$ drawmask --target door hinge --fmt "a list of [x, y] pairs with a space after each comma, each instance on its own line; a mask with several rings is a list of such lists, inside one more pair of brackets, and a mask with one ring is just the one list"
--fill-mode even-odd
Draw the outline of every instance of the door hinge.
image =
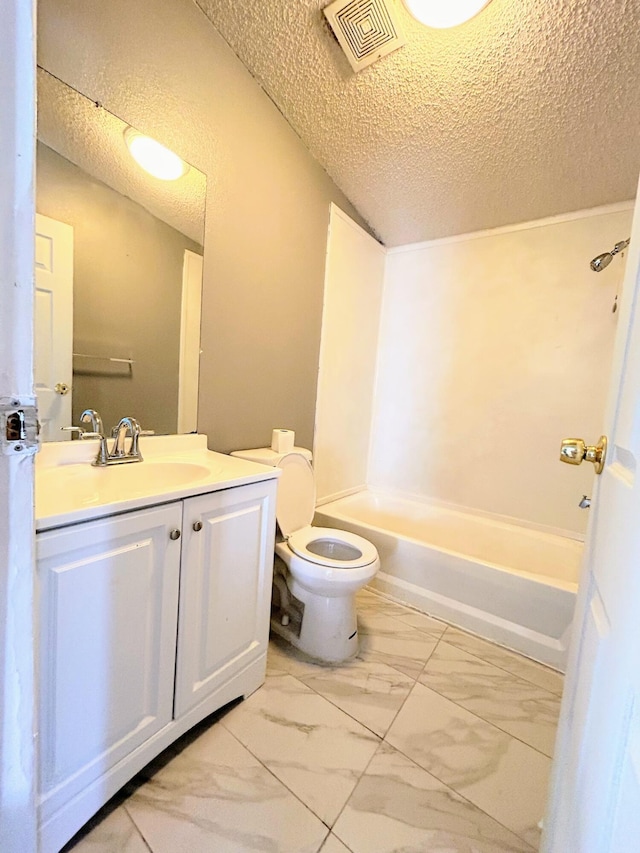
[[37, 452], [39, 447], [38, 435], [39, 431], [39, 423], [37, 417], [37, 408], [35, 398], [0, 397], [0, 446], [3, 454], [12, 455], [19, 453], [26, 455], [31, 455]]

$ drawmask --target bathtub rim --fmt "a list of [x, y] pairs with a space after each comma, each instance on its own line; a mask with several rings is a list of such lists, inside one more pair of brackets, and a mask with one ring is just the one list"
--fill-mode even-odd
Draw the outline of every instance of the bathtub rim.
[[[343, 513], [335, 513], [328, 515], [325, 510], [329, 503], [316, 506], [316, 514], [330, 518], [336, 518], [347, 523], [359, 525], [364, 529], [385, 535], [403, 539], [419, 547], [428, 548], [453, 557], [469, 560], [485, 568], [491, 569], [507, 574], [514, 575], [568, 592], [577, 593], [581, 568], [578, 566], [578, 577], [576, 581], [567, 581], [534, 572], [530, 572], [480, 558], [455, 550], [434, 544], [426, 540], [422, 540], [415, 537], [363, 521]], [[571, 537], [563, 537], [557, 533], [549, 533], [548, 529], [544, 530], [538, 530], [534, 528], [532, 532], [548, 536], [567, 538], [580, 544], [580, 540], [571, 539]], [[364, 494], [367, 490], [360, 490], [330, 503], [335, 503], [358, 494]], [[518, 527], [519, 525], [507, 522], [495, 522], [501, 526]], [[458, 511], [458, 515], [465, 516], [465, 511]], [[388, 495], [388, 492], [377, 492], [381, 495]], [[452, 511], [447, 507], [437, 505], [438, 507]]]
[[346, 490], [317, 500], [316, 507], [317, 511], [328, 504], [340, 501], [366, 493], [376, 496], [388, 497], [409, 502], [446, 510], [453, 513], [482, 518], [497, 524], [523, 528], [544, 534], [564, 538], [584, 544], [586, 540], [586, 534], [564, 528], [544, 525], [514, 516], [505, 515], [478, 508], [471, 507], [435, 498], [394, 489], [365, 485]]

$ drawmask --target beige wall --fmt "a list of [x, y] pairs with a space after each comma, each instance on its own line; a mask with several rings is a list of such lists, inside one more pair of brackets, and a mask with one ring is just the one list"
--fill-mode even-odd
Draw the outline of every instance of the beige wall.
[[601, 274], [590, 271], [589, 260], [630, 235], [631, 205], [617, 213], [605, 208], [557, 221], [542, 221], [395, 250], [388, 252], [378, 360], [378, 378], [370, 473], [370, 484], [575, 532], [584, 531], [589, 514], [576, 506], [583, 493], [591, 494], [593, 466], [574, 468], [558, 463], [560, 440], [575, 435], [595, 444], [601, 432], [617, 316], [611, 311], [617, 287], [621, 284], [625, 261], [618, 258]]
[[38, 213], [69, 224], [74, 228], [74, 352], [133, 359], [134, 366], [74, 358], [73, 398], [73, 423], [78, 423], [80, 412], [89, 407], [99, 411], [108, 429], [124, 415], [136, 417], [144, 428], [160, 433], [176, 433], [177, 424], [179, 349], [183, 262], [185, 249], [201, 254], [201, 247], [151, 214], [138, 204], [95, 179], [43, 144], [37, 143], [36, 209]]
[[298, 443], [311, 448], [318, 364], [326, 239], [331, 200], [362, 222], [260, 87], [191, 0], [114, 0], [108, 3], [88, 3], [84, 0], [39, 0], [39, 63], [47, 70], [144, 132], [151, 134], [208, 175], [207, 191], [199, 429], [210, 436], [210, 446], [221, 451], [268, 444], [274, 426], [296, 429]]

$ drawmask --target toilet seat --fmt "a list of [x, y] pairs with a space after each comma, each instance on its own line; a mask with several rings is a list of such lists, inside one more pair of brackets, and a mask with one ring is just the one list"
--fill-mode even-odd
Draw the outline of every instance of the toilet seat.
[[282, 474], [278, 490], [276, 515], [280, 529], [291, 551], [305, 561], [327, 568], [345, 570], [365, 567], [375, 562], [379, 558], [374, 545], [358, 535], [343, 530], [313, 527], [311, 523], [315, 512], [315, 488], [313, 471], [308, 460], [295, 451], [283, 456], [279, 464]]
[[[345, 570], [359, 568], [369, 565], [378, 559], [377, 550], [373, 544], [362, 537], [347, 531], [329, 528], [315, 527], [309, 525], [292, 533], [287, 539], [287, 544], [294, 553], [305, 560], [325, 567]], [[354, 548], [358, 553], [349, 558], [349, 554]], [[341, 550], [345, 552], [343, 557], [339, 556]], [[315, 545], [318, 550], [313, 550]]]

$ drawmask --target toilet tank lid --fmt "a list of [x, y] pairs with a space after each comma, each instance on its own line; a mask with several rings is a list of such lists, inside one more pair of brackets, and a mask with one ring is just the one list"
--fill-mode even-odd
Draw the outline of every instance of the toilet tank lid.
[[[278, 466], [281, 460], [286, 454], [277, 452], [268, 447], [254, 449], [233, 451], [230, 455], [234, 456], [265, 465]], [[296, 453], [304, 456], [310, 463], [312, 459], [312, 453], [308, 449], [299, 447], [294, 447], [292, 451], [288, 451], [288, 453]]]

